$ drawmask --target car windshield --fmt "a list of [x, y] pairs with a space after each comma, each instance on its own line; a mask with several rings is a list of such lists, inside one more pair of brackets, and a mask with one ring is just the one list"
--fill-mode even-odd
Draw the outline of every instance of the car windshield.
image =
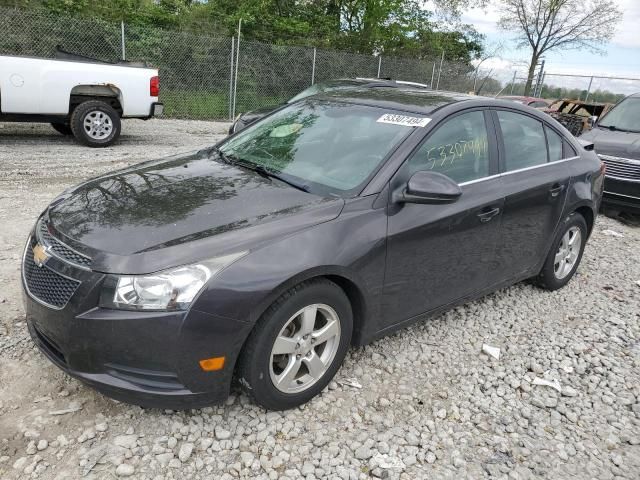
[[603, 118], [598, 124], [598, 126], [606, 128], [614, 128], [621, 131], [640, 132], [640, 97], [629, 97], [622, 101], [607, 114]]
[[337, 81], [330, 81], [317, 83], [299, 93], [286, 102], [289, 103], [293, 103], [297, 101], [316, 94], [352, 88], [362, 85], [363, 82], [346, 80], [339, 80]]
[[248, 164], [316, 194], [346, 197], [358, 194], [366, 182], [376, 171], [388, 153], [404, 139], [415, 127], [406, 125], [407, 119], [420, 120], [414, 115], [408, 116], [374, 107], [331, 101], [309, 100], [286, 107], [254, 124], [230, 139], [218, 149], [227, 160]]

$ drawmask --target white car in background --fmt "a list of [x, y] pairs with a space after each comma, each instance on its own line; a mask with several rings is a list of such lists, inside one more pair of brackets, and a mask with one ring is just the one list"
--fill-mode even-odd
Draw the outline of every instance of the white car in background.
[[59, 50], [56, 58], [49, 59], [19, 56], [0, 55], [0, 121], [32, 122], [51, 123], [54, 129], [65, 135], [72, 135], [82, 144], [92, 147], [104, 147], [113, 144], [121, 133], [121, 118], [148, 119], [163, 112], [163, 106], [158, 100], [160, 86], [158, 71], [145, 65], [123, 62], [112, 64], [72, 54]]

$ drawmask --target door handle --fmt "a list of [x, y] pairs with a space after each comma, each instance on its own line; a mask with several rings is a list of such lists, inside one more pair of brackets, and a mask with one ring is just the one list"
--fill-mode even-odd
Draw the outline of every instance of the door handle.
[[497, 207], [493, 208], [488, 207], [488, 208], [483, 210], [478, 214], [477, 215], [480, 219], [480, 221], [484, 223], [489, 221], [500, 213], [500, 208]]
[[549, 191], [552, 197], [556, 197], [565, 189], [565, 185], [554, 184], [550, 190]]

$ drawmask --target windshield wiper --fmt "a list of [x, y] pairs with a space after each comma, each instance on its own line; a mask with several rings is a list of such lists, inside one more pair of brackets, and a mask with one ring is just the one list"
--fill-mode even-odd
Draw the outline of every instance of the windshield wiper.
[[263, 166], [255, 164], [242, 162], [238, 162], [237, 164], [244, 167], [252, 170], [266, 177], [274, 178], [287, 184], [295, 188], [304, 192], [309, 193], [309, 190], [307, 186], [294, 181], [279, 174], [268, 169]]
[[219, 149], [215, 149], [216, 153], [220, 156], [225, 163], [247, 169], [253, 171], [266, 178], [274, 178], [304, 192], [309, 193], [309, 189], [306, 185], [296, 182], [268, 169], [261, 165], [241, 160], [234, 156], [226, 154]]
[[625, 129], [617, 127], [614, 125], [596, 125], [600, 127], [607, 129], [611, 131], [616, 131], [630, 133], [640, 133], [640, 131], [639, 130], [635, 130]]

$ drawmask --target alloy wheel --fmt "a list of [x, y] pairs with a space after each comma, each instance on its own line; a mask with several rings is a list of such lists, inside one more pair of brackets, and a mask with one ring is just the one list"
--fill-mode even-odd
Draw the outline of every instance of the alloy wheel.
[[562, 238], [554, 259], [554, 273], [557, 279], [562, 280], [571, 272], [576, 264], [580, 253], [582, 242], [582, 234], [580, 228], [573, 226], [567, 230], [567, 231]]
[[282, 392], [289, 394], [299, 393], [309, 388], [322, 377], [332, 364], [340, 343], [341, 330], [339, 317], [333, 308], [325, 304], [312, 304], [301, 309], [288, 319], [278, 335], [273, 345], [270, 357], [270, 376], [274, 386]]
[[85, 131], [88, 136], [94, 139], [101, 140], [107, 138], [113, 130], [113, 122], [110, 116], [104, 112], [99, 110], [95, 110], [88, 113], [84, 118], [83, 126]]

